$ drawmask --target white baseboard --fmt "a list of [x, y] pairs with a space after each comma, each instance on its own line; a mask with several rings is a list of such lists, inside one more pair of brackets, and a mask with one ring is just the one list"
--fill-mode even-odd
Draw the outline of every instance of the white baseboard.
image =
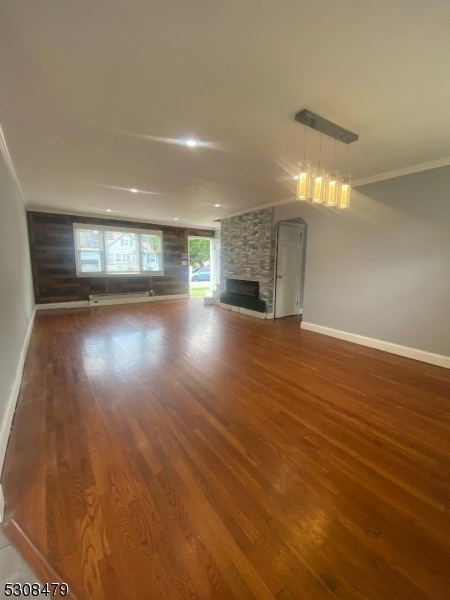
[[267, 315], [266, 313], [262, 313], [257, 311], [254, 311], [253, 317], [255, 318], [262, 319], [267, 319]]
[[352, 333], [334, 329], [308, 322], [302, 321], [301, 328], [306, 330], [340, 339], [361, 345], [373, 348], [412, 359], [446, 368], [450, 368], [450, 356], [441, 355], [421, 350], [416, 348], [408, 347], [389, 342]]
[[[189, 298], [189, 294], [178, 294], [174, 295], [154, 296], [145, 297], [129, 298], [116, 297], [109, 299], [103, 298], [101, 304], [95, 305], [95, 307], [108, 305], [125, 304], [133, 303], [150, 302], [165, 300], [185, 299]], [[68, 309], [86, 307], [90, 307], [89, 300], [83, 301], [63, 302], [43, 304], [36, 305], [36, 310], [43, 310], [60, 309], [64, 308]]]
[[186, 299], [190, 297], [189, 294], [179, 294], [175, 295], [155, 296], [133, 297], [113, 297], [111, 298], [103, 297], [99, 303], [94, 305], [95, 306], [115, 305], [120, 304], [126, 304], [139, 303], [152, 302], [164, 300]]
[[[24, 365], [33, 327], [35, 316], [35, 310], [33, 310], [20, 354], [13, 384], [9, 397], [6, 403], [3, 419], [0, 425], [0, 478], [2, 473], [8, 442], [11, 428], [21, 385]], [[3, 519], [4, 509], [4, 501], [3, 492], [0, 485], [0, 523]]]
[[178, 294], [176, 295], [155, 296], [151, 297], [151, 301], [167, 300], [186, 299], [190, 299], [190, 295], [188, 294]]
[[89, 307], [89, 301], [71, 301], [67, 302], [62, 302], [42, 304], [36, 304], [36, 311], [44, 310], [59, 309], [65, 308], [69, 309], [74, 308]]

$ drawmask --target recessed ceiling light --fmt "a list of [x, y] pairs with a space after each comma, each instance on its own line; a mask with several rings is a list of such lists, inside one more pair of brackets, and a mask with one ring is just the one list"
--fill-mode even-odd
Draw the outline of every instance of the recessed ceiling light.
[[138, 191], [136, 188], [132, 188], [131, 187], [130, 192], [135, 193], [139, 192]]
[[186, 145], [190, 147], [196, 147], [197, 145], [197, 144], [196, 140], [192, 139], [188, 139], [186, 142]]
[[216, 207], [220, 207], [221, 205], [217, 203], [213, 205]]
[[178, 218], [176, 217], [173, 219], [176, 221], [178, 221]]
[[298, 175], [296, 175], [292, 178], [295, 180], [298, 180]]
[[113, 209], [108, 209], [110, 208], [106, 209], [106, 212], [111, 212], [112, 210]]

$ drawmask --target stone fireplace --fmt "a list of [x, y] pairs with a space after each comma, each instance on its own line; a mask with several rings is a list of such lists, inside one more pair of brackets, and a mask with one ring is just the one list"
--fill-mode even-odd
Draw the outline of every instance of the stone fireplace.
[[[250, 300], [252, 298], [254, 303], [265, 303], [264, 313], [271, 314], [273, 310], [273, 275], [275, 248], [272, 226], [273, 208], [267, 208], [223, 219], [221, 223], [221, 294], [235, 293], [240, 294], [237, 298]], [[238, 291], [234, 286], [238, 285]]]

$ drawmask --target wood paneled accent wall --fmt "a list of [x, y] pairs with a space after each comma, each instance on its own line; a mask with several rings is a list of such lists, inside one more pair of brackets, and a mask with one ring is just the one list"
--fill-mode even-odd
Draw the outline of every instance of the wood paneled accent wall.
[[[70, 215], [31, 212], [27, 213], [35, 298], [37, 304], [86, 300], [93, 294], [133, 292], [154, 290], [154, 296], [184, 294], [189, 293], [189, 266], [181, 266], [181, 254], [188, 252], [188, 235], [214, 237], [214, 230], [190, 229], [148, 223]], [[73, 223], [82, 223], [94, 225], [106, 225], [139, 229], [156, 229], [163, 231], [164, 276], [143, 276], [77, 277], [76, 270], [73, 228]]]

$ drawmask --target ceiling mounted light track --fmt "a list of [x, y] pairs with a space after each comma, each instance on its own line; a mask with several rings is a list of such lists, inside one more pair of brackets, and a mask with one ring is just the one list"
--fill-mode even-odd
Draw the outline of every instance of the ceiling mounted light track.
[[[299, 171], [297, 177], [297, 199], [302, 201], [309, 200], [316, 204], [323, 204], [329, 207], [348, 208], [350, 204], [351, 179], [347, 172], [348, 162], [348, 145], [359, 139], [358, 135], [335, 124], [308, 110], [304, 109], [295, 115], [295, 120], [305, 126], [304, 153], [304, 159], [299, 164]], [[318, 168], [312, 166], [310, 162], [306, 160], [306, 126], [321, 133], [319, 164]], [[321, 168], [322, 152], [322, 140], [323, 134], [334, 139], [333, 163], [331, 173]], [[346, 159], [344, 176], [341, 177], [335, 167], [336, 140], [347, 145]]]
[[295, 114], [295, 120], [307, 126], [339, 141], [348, 144], [352, 143], [358, 140], [359, 136], [341, 127], [306, 109], [305, 109]]

